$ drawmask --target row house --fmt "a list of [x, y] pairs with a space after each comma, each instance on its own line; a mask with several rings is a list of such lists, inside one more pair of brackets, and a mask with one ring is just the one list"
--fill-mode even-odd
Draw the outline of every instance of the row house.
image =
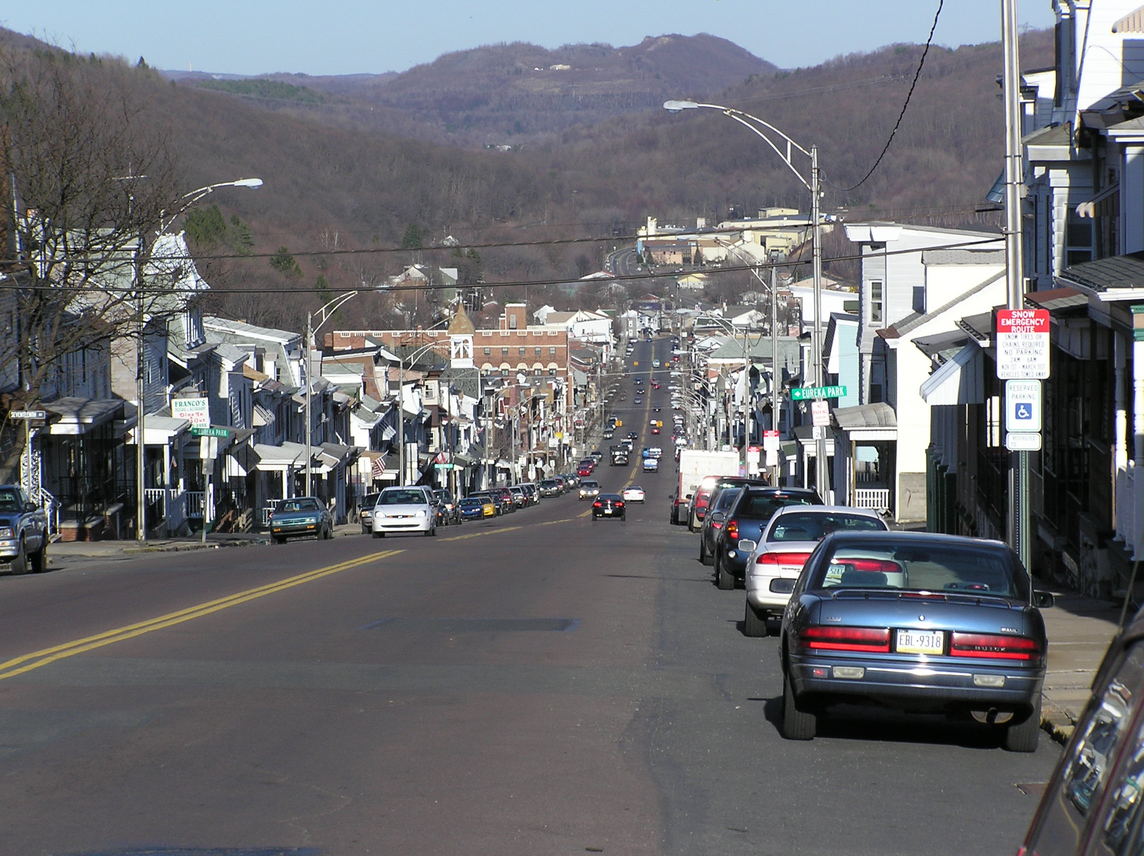
[[[1042, 382], [1041, 451], [1030, 453], [1031, 550], [1034, 570], [1097, 595], [1128, 592], [1134, 585], [1136, 564], [1144, 557], [1144, 479], [1137, 474], [1144, 459], [1144, 305], [1144, 67], [1144, 13], [1137, 3], [1061, 0], [1055, 4], [1056, 66], [1022, 75], [1021, 87], [1024, 174], [1023, 219], [1024, 307], [1046, 310], [1050, 317], [1050, 376]], [[946, 329], [919, 343], [931, 362], [932, 376], [924, 383], [935, 414], [931, 423], [930, 524], [936, 528], [986, 537], [1008, 537], [1007, 495], [1010, 455], [1005, 444], [1004, 383], [998, 380], [993, 309], [974, 314], [966, 306]]]

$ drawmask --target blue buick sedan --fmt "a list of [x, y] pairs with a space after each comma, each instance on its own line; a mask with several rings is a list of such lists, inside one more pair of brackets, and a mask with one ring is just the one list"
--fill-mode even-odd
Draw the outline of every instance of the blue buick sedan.
[[828, 715], [833, 704], [871, 703], [904, 710], [969, 715], [997, 731], [1007, 750], [1035, 752], [1039, 735], [1041, 695], [1046, 659], [1046, 635], [1039, 607], [1052, 605], [1052, 594], [1033, 590], [1030, 576], [1010, 547], [1000, 542], [929, 533], [869, 531], [830, 534], [819, 543], [796, 580], [776, 581], [790, 585], [791, 595], [782, 619], [780, 655], [783, 677], [783, 736], [803, 740], [814, 738], [819, 716]]

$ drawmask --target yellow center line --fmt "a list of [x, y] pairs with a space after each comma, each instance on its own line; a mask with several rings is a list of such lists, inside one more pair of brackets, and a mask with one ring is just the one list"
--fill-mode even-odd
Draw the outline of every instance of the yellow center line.
[[518, 530], [525, 527], [519, 525], [515, 526], [500, 527], [482, 532], [441, 538], [440, 540], [449, 542], [474, 538], [483, 537], [489, 535]]
[[217, 599], [143, 621], [17, 657], [0, 664], [0, 680], [13, 677], [70, 657], [182, 623], [290, 588], [404, 552], [403, 550], [388, 550], [357, 558]]

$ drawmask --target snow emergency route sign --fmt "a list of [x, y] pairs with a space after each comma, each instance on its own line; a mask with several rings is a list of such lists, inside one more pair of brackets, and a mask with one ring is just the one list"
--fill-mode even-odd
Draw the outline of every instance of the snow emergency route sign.
[[1043, 309], [1003, 309], [996, 312], [995, 326], [997, 375], [998, 379], [1044, 379], [1050, 376], [1050, 312]]

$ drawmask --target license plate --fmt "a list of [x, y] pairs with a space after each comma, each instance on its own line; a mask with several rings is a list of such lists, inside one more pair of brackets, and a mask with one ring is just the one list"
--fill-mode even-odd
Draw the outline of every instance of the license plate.
[[896, 634], [896, 651], [903, 653], [928, 654], [942, 654], [944, 650], [945, 633], [942, 631], [905, 630], [899, 629]]

